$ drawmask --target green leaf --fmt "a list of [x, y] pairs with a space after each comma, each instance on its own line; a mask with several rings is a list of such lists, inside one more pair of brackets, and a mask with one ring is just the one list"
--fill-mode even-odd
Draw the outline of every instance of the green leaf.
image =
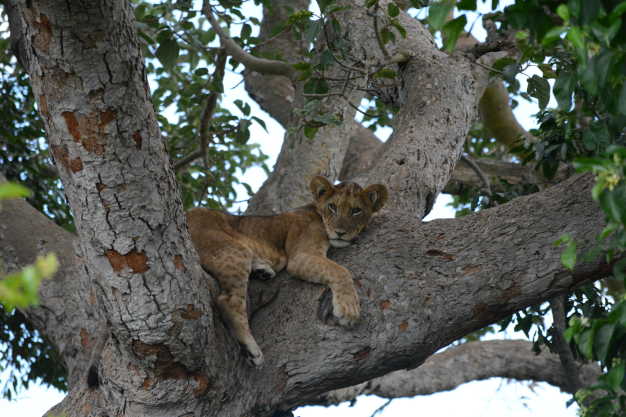
[[312, 78], [303, 86], [304, 93], [311, 94], [325, 94], [329, 92], [329, 87], [325, 79], [321, 78]]
[[605, 86], [607, 79], [613, 56], [612, 51], [605, 51], [600, 54], [593, 57], [590, 61], [581, 75], [581, 81], [584, 87], [591, 95], [595, 96], [599, 94]]
[[565, 249], [561, 254], [561, 262], [568, 270], [573, 270], [576, 262], [576, 243], [574, 240], [570, 240], [567, 245]]
[[588, 359], [592, 359], [593, 349], [593, 333], [591, 329], [587, 329], [582, 332], [578, 341], [578, 346], [581, 351]]
[[566, 24], [569, 21], [570, 15], [568, 7], [564, 4], [562, 4], [557, 7], [556, 11], [557, 13], [563, 20]]
[[457, 4], [457, 8], [460, 10], [464, 10], [475, 11], [477, 6], [477, 4], [476, 0], [460, 0]]
[[317, 19], [319, 20], [310, 21], [307, 23], [307, 27], [304, 36], [306, 41], [310, 43], [312, 43], [316, 40], [318, 35], [320, 32], [323, 23], [321, 19]]
[[615, 366], [608, 372], [607, 377], [607, 381], [613, 390], [613, 391], [620, 392], [622, 383], [623, 382], [626, 369], [626, 363], [622, 362], [619, 365]]
[[622, 13], [626, 12], [626, 1], [623, 1], [617, 6], [612, 11], [609, 16], [609, 20], [612, 21], [618, 20]]
[[251, 35], [252, 31], [252, 27], [248, 23], [244, 23], [242, 27], [240, 35], [241, 39], [248, 39]]
[[265, 121], [261, 119], [260, 118], [255, 116], [251, 116], [252, 121], [253, 120], [261, 126], [265, 131], [269, 133], [266, 125]]
[[621, 90], [617, 104], [617, 108], [616, 111], [622, 115], [626, 115], [626, 82], [622, 82], [622, 86]]
[[606, 361], [608, 353], [610, 349], [611, 340], [615, 330], [615, 324], [611, 323], [605, 323], [598, 328], [595, 333], [594, 340], [594, 351], [596, 354], [596, 358], [601, 361]]
[[391, 69], [387, 68], [383, 68], [372, 75], [376, 78], [385, 78], [394, 79], [397, 75], [397, 73]]
[[621, 25], [621, 20], [616, 20], [607, 27], [596, 21], [591, 23], [590, 27], [592, 32], [604, 45], [609, 46], [612, 40], [618, 32]]
[[533, 75], [528, 81], [528, 93], [533, 97], [538, 98], [539, 106], [541, 110], [545, 109], [549, 101], [550, 97], [550, 86], [547, 80], [537, 75]]
[[598, 0], [580, 0], [581, 6], [580, 21], [581, 25], [587, 25], [597, 18], [601, 10], [603, 10], [601, 3], [599, 4]]
[[554, 87], [554, 93], [558, 104], [558, 108], [562, 110], [567, 111], [571, 108], [572, 100], [572, 95], [574, 91], [576, 84], [576, 74], [569, 72], [567, 72], [562, 74], [556, 79]]
[[11, 182], [7, 182], [0, 184], [0, 200], [4, 199], [23, 198], [30, 197], [32, 193], [29, 189], [19, 184]]
[[571, 235], [570, 235], [566, 233], [558, 238], [553, 244], [555, 246], [559, 246], [566, 243], [569, 243], [572, 239]]
[[385, 45], [390, 42], [395, 41], [395, 36], [393, 32], [386, 28], [382, 28], [380, 32], [381, 38], [383, 45]]
[[443, 26], [449, 13], [452, 11], [455, 5], [454, 1], [448, 0], [442, 0], [433, 4], [429, 8], [429, 13], [427, 21], [433, 30], [440, 30]]
[[179, 51], [180, 49], [177, 42], [173, 38], [169, 37], [160, 41], [157, 49], [155, 54], [161, 63], [165, 68], [172, 68], [175, 64], [179, 55]]
[[392, 2], [388, 4], [387, 12], [390, 17], [395, 17], [399, 15], [400, 11], [397, 5], [393, 2]]
[[541, 42], [543, 46], [549, 46], [557, 41], [561, 40], [561, 35], [568, 29], [563, 26], [556, 26], [546, 32]]
[[599, 196], [599, 202], [602, 208], [609, 218], [610, 220], [621, 223], [626, 224], [626, 186], [621, 186], [611, 190], [606, 189]]
[[582, 6], [581, 4], [581, 0], [569, 0], [568, 3], [569, 15], [577, 18], [580, 16]]
[[444, 47], [446, 51], [450, 52], [454, 50], [458, 38], [463, 31], [465, 26], [467, 22], [465, 15], [462, 15], [448, 22], [443, 26], [442, 30], [442, 34], [444, 42]]
[[403, 38], [406, 38], [407, 34], [407, 32], [405, 28], [401, 25], [397, 19], [392, 19], [390, 23], [400, 34]]
[[305, 125], [304, 128], [304, 135], [309, 139], [313, 139], [315, 136], [319, 128], [320, 127], [315, 127], [307, 125]]
[[582, 31], [577, 27], [571, 27], [568, 32], [566, 37], [572, 44], [576, 50], [579, 59], [581, 63], [586, 62], [587, 53], [585, 45], [584, 35]]

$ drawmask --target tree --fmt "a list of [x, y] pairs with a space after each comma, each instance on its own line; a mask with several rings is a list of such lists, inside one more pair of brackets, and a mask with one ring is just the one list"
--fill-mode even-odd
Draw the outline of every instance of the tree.
[[[553, 21], [540, 19], [515, 42], [515, 28], [528, 22], [528, 8], [537, 6], [560, 24], [551, 41], [566, 33], [569, 48], [558, 51], [569, 59], [587, 60], [585, 39], [573, 18], [587, 15], [571, 5], [565, 18], [558, 4], [519, 1], [504, 16], [504, 24], [482, 43], [461, 35], [465, 20], [448, 16], [456, 3], [443, 1], [430, 6], [428, 28], [443, 33], [445, 52], [439, 48], [423, 24], [403, 11], [409, 4], [380, 1], [323, 1], [319, 18], [304, 10], [309, 2], [266, 2], [259, 37], [254, 37], [236, 2], [204, 3], [201, 18], [191, 2], [164, 3], [156, 6], [122, 1], [4, 1], [14, 49], [28, 76], [56, 169], [72, 212], [76, 234], [57, 226], [23, 200], [5, 203], [0, 221], [0, 252], [7, 265], [27, 265], [41, 249], [58, 253], [60, 272], [40, 288], [41, 305], [23, 310], [29, 321], [56, 347], [67, 371], [68, 396], [49, 413], [56, 415], [268, 415], [318, 401], [325, 393], [423, 363], [441, 347], [529, 306], [552, 300], [556, 310], [563, 294], [611, 275], [621, 253], [613, 248], [607, 260], [607, 247], [575, 264], [573, 255], [591, 252], [607, 221], [591, 196], [594, 177], [559, 171], [559, 163], [579, 155], [577, 141], [546, 148], [552, 136], [563, 139], [563, 114], [544, 113], [538, 144], [519, 148], [515, 139], [531, 135], [513, 123], [501, 80], [493, 80], [493, 70], [504, 77], [514, 91], [519, 63], [539, 58], [524, 55], [547, 36]], [[210, 158], [207, 152], [234, 138], [244, 142], [251, 118], [236, 121], [217, 107], [227, 55], [233, 68], [243, 64], [247, 90], [269, 113], [287, 127], [281, 154], [268, 180], [249, 202], [250, 212], [267, 213], [291, 208], [307, 201], [306, 182], [314, 174], [384, 183], [391, 189], [390, 203], [357, 245], [330, 255], [352, 272], [359, 288], [363, 319], [352, 331], [324, 323], [328, 294], [322, 288], [280, 276], [270, 283], [256, 283], [251, 287], [252, 328], [267, 358], [263, 369], [249, 368], [211, 305], [216, 283], [201, 270], [184, 223], [183, 201], [210, 204], [203, 189], [231, 179], [210, 177], [219, 161], [229, 173], [228, 156]], [[496, 160], [471, 163], [492, 203], [500, 198], [485, 179], [498, 169], [539, 191], [455, 220], [420, 223], [443, 188], [455, 186], [462, 202], [459, 185], [478, 183], [456, 167], [464, 148], [479, 156], [491, 142], [471, 132], [481, 109], [484, 124], [505, 147]], [[578, 137], [597, 153], [623, 139], [623, 93], [605, 108], [587, 95], [580, 101], [577, 86], [624, 89], [616, 75], [624, 53], [587, 67], [611, 69], [600, 84], [595, 73], [558, 78], [555, 93], [569, 113], [573, 94], [581, 124], [569, 129], [594, 133]], [[177, 93], [189, 111], [178, 126], [171, 126], [154, 112], [146, 73], [155, 73], [157, 108], [170, 104]], [[375, 98], [365, 117], [373, 126], [393, 124], [393, 135], [382, 145], [353, 118], [364, 97]], [[546, 77], [532, 77], [528, 92], [546, 107]], [[607, 18], [607, 35], [600, 24], [598, 37], [621, 39], [625, 28], [612, 29], [609, 12], [590, 20]], [[603, 208], [621, 206], [612, 188], [598, 191]], [[488, 117], [497, 110], [510, 115], [504, 129]], [[244, 21], [236, 40], [221, 25], [235, 26], [234, 15]], [[199, 175], [180, 174], [178, 184], [169, 157], [181, 171], [195, 165]], [[214, 203], [230, 204], [229, 191], [213, 193]], [[566, 252], [553, 244], [567, 232], [570, 243]], [[541, 173], [515, 162], [536, 158]], [[239, 160], [244, 165], [261, 161], [247, 150]], [[515, 193], [503, 182], [492, 187], [502, 195]], [[212, 77], [203, 71], [198, 56], [212, 63]], [[144, 60], [143, 53], [160, 59], [162, 68]], [[543, 71], [567, 71], [558, 61]], [[221, 48], [206, 46], [217, 35]], [[170, 92], [182, 86], [195, 93]], [[255, 56], [241, 47], [256, 46]], [[561, 181], [546, 189], [546, 181]], [[621, 187], [620, 176], [610, 184]]]

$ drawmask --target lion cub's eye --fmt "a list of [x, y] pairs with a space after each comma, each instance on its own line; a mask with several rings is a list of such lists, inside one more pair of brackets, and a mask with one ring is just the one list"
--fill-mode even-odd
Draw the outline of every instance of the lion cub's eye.
[[352, 208], [351, 212], [352, 216], [357, 216], [361, 214], [362, 213], [362, 209], [358, 208]]
[[335, 204], [331, 203], [330, 202], [327, 207], [332, 214], [336, 214], [337, 208]]

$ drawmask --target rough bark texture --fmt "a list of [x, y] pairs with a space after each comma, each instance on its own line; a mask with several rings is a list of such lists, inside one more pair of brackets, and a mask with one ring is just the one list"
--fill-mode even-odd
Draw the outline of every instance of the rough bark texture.
[[[563, 370], [559, 356], [544, 350], [538, 354], [532, 352], [532, 342], [520, 340], [493, 340], [481, 342], [471, 342], [447, 349], [430, 357], [418, 368], [411, 370], [400, 370], [355, 386], [329, 392], [319, 398], [318, 405], [331, 405], [354, 400], [360, 395], [375, 395], [386, 398], [412, 397], [418, 395], [427, 395], [453, 389], [466, 382], [482, 380], [497, 376], [510, 379], [540, 381], [547, 382], [573, 394], [577, 391], [570, 389], [569, 374]], [[600, 368], [594, 364], [580, 365], [579, 372], [586, 385], [592, 385], [601, 373]]]
[[[437, 51], [428, 33], [415, 20], [401, 17], [410, 34], [402, 44], [388, 45], [388, 55], [408, 48], [416, 53], [398, 70], [403, 84], [383, 93], [402, 105], [393, 137], [384, 145], [368, 178], [388, 184], [393, 195], [389, 209], [378, 217], [356, 245], [330, 255], [353, 272], [362, 306], [362, 321], [352, 331], [317, 320], [319, 305], [326, 306], [329, 298], [324, 288], [279, 275], [273, 282], [252, 284], [252, 312], [280, 287], [277, 298], [253, 316], [252, 329], [267, 359], [262, 370], [250, 369], [210, 304], [212, 280], [201, 272], [187, 233], [176, 186], [148, 96], [143, 64], [130, 5], [123, 1], [7, 1], [13, 35], [21, 39], [23, 56], [46, 128], [48, 139], [76, 221], [78, 236], [73, 238], [44, 223], [37, 237], [20, 240], [3, 228], [1, 253], [13, 253], [14, 265], [32, 261], [15, 253], [38, 253], [41, 239], [51, 243], [45, 248], [63, 252], [63, 272], [42, 289], [42, 306], [30, 313], [60, 349], [69, 368], [78, 367], [71, 375], [69, 395], [50, 414], [72, 416], [122, 415], [133, 416], [263, 416], [317, 399], [322, 393], [359, 383], [401, 368], [414, 368], [443, 346], [512, 312], [611, 273], [610, 267], [599, 260], [577, 265], [572, 273], [562, 267], [554, 240], [570, 232], [582, 252], [590, 248], [603, 225], [601, 213], [590, 197], [591, 176], [576, 177], [535, 195], [466, 218], [422, 224], [419, 220], [451, 175], [486, 79], [471, 74], [472, 64], [460, 56], [452, 57]], [[273, 175], [255, 199], [253, 210], [270, 211], [300, 204], [310, 175], [324, 173], [334, 179], [339, 175], [354, 124], [322, 128], [313, 142], [296, 133], [289, 134]], [[372, 14], [359, 2], [339, 14], [347, 39], [362, 48], [354, 50], [354, 63], [368, 68], [386, 59], [371, 28]], [[97, 340], [106, 341], [97, 359], [101, 385], [89, 388], [79, 375]], [[349, 121], [354, 113], [345, 100], [329, 97], [325, 104]], [[34, 221], [40, 215], [21, 209], [19, 203], [4, 208]], [[296, 104], [303, 101], [300, 89], [296, 88]], [[10, 227], [3, 212], [0, 225]], [[347, 92], [354, 101], [361, 92]]]

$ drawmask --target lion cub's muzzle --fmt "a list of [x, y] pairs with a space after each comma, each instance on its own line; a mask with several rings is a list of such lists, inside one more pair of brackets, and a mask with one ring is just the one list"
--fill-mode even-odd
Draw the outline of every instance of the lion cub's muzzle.
[[340, 230], [335, 230], [333, 231], [327, 230], [327, 232], [331, 246], [339, 248], [345, 247], [351, 245], [357, 237], [357, 233], [352, 233], [344, 232]]

